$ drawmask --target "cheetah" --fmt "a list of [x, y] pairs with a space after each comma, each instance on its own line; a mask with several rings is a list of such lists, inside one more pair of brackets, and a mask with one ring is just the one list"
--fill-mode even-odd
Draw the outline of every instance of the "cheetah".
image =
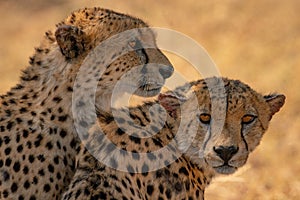
[[211, 181], [214, 176], [220, 174], [231, 174], [245, 164], [249, 155], [259, 143], [272, 117], [284, 105], [285, 96], [281, 94], [263, 95], [256, 92], [247, 85], [238, 80], [214, 77], [192, 82], [178, 88], [173, 92], [168, 92], [160, 95], [158, 100], [135, 107], [131, 107], [129, 111], [125, 109], [118, 109], [110, 113], [103, 113], [98, 116], [98, 123], [89, 129], [89, 138], [84, 142], [77, 160], [77, 169], [69, 188], [63, 196], [63, 200], [78, 199], [203, 199], [205, 188]]
[[[55, 31], [48, 31], [35, 53], [30, 59], [29, 65], [22, 73], [20, 82], [6, 94], [1, 96], [0, 101], [0, 199], [26, 199], [30, 200], [41, 199], [60, 199], [63, 192], [70, 182], [75, 172], [75, 158], [80, 149], [80, 143], [74, 123], [73, 106], [82, 106], [79, 101], [89, 95], [89, 89], [86, 84], [91, 83], [96, 84], [97, 88], [95, 92], [95, 109], [99, 112], [106, 110], [110, 101], [110, 96], [114, 86], [122, 76], [126, 76], [130, 80], [129, 84], [136, 89], [134, 94], [145, 97], [158, 95], [165, 81], [173, 72], [173, 67], [169, 61], [156, 45], [155, 35], [144, 21], [134, 17], [103, 8], [86, 8], [75, 11], [62, 22], [58, 24]], [[81, 93], [74, 93], [79, 88]]]

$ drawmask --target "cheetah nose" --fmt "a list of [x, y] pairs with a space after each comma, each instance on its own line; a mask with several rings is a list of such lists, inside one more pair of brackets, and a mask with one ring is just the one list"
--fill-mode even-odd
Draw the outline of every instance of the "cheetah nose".
[[170, 78], [169, 77], [173, 74], [174, 70], [173, 66], [165, 65], [163, 66], [159, 69], [160, 74], [163, 76], [164, 79]]
[[220, 158], [226, 163], [228, 163], [229, 160], [238, 152], [239, 148], [235, 146], [220, 146], [216, 147], [213, 147], [213, 149]]

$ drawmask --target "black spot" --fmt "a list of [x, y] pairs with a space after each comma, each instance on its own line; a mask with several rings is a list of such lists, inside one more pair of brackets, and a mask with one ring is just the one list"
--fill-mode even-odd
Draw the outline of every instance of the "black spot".
[[28, 159], [30, 163], [33, 163], [35, 159], [36, 158], [32, 155], [29, 155]]
[[117, 161], [113, 158], [111, 158], [110, 161], [111, 167], [115, 169], [119, 166], [118, 165]]
[[31, 195], [29, 200], [36, 200], [36, 198], [33, 194], [32, 197]]
[[154, 133], [158, 133], [160, 130], [155, 126], [151, 126], [151, 128]]
[[138, 151], [132, 151], [132, 158], [135, 160], [139, 160], [140, 158], [140, 154], [138, 153], [136, 152]]
[[45, 184], [43, 189], [44, 189], [45, 192], [49, 192], [51, 188], [49, 184]]
[[81, 191], [79, 188], [76, 192], [75, 197], [75, 199], [78, 199], [79, 195], [80, 197]]
[[167, 198], [170, 199], [171, 199], [172, 195], [171, 190], [169, 189], [167, 189], [165, 193]]
[[122, 182], [123, 187], [127, 189], [127, 185], [125, 181], [123, 179]]
[[38, 173], [40, 176], [44, 176], [45, 174], [43, 169], [40, 169], [38, 172]]
[[28, 174], [29, 170], [30, 169], [26, 166], [24, 166], [23, 171], [24, 174]]
[[122, 135], [125, 133], [121, 128], [118, 128], [116, 132], [117, 134], [121, 136]]
[[4, 152], [5, 152], [5, 155], [9, 155], [11, 151], [11, 148], [9, 147], [7, 147]]
[[8, 181], [10, 179], [10, 175], [7, 171], [3, 171], [2, 176], [3, 176], [3, 180], [6, 181]]
[[68, 164], [67, 158], [65, 157], [64, 156], [63, 162], [66, 167]]
[[15, 172], [19, 172], [20, 170], [20, 163], [18, 161], [14, 163], [13, 168]]
[[11, 111], [9, 110], [5, 110], [7, 118], [8, 117], [12, 116], [11, 115]]
[[79, 124], [81, 127], [86, 128], [89, 126], [87, 122], [85, 121], [80, 121]]
[[26, 138], [28, 137], [29, 132], [27, 130], [23, 130], [23, 137]]
[[88, 188], [86, 188], [84, 189], [84, 193], [86, 196], [90, 195], [90, 190], [89, 192]]
[[70, 143], [70, 147], [73, 149], [76, 148], [77, 144], [77, 143], [76, 139], [73, 138]]
[[16, 120], [18, 124], [22, 123], [23, 121], [21, 118], [17, 117]]
[[60, 164], [59, 163], [59, 157], [57, 156], [55, 156], [53, 160], [56, 165]]
[[16, 183], [14, 182], [11, 186], [11, 192], [14, 193], [18, 190], [18, 187]]
[[152, 195], [152, 194], [154, 190], [154, 189], [153, 185], [148, 185], [147, 188], [147, 193], [148, 195]]
[[53, 101], [57, 103], [58, 103], [63, 99], [61, 97], [57, 96], [53, 98]]
[[51, 115], [50, 119], [52, 122], [55, 118], [55, 115]]
[[201, 185], [202, 185], [202, 182], [200, 178], [198, 176], [197, 182]]
[[161, 170], [157, 170], [156, 173], [156, 178], [158, 178], [162, 177], [163, 173], [163, 171]]
[[21, 114], [27, 112], [27, 109], [23, 107], [23, 109], [22, 107], [19, 111]]
[[60, 133], [60, 135], [63, 139], [67, 134], [67, 132], [65, 130], [61, 130]]
[[54, 168], [53, 165], [49, 164], [48, 167], [49, 172], [53, 173], [54, 172]]
[[65, 122], [67, 120], [68, 116], [69, 115], [62, 115], [64, 116], [59, 116], [58, 119], [60, 122]]
[[162, 195], [164, 191], [164, 187], [161, 183], [159, 186], [159, 191]]
[[190, 183], [188, 179], [185, 183], [185, 187], [187, 191], [190, 190]]
[[48, 150], [51, 150], [53, 147], [52, 142], [50, 141], [46, 143], [46, 146]]
[[133, 188], [130, 188], [130, 191], [133, 196], [135, 196], [135, 192], [134, 192]]
[[67, 88], [68, 93], [69, 92], [73, 92], [73, 88], [69, 86]]
[[164, 163], [165, 166], [169, 166], [169, 164], [170, 164], [168, 160], [165, 160]]
[[127, 166], [127, 171], [130, 173], [134, 173], [135, 172], [133, 167], [130, 165]]
[[38, 115], [35, 113], [37, 112], [32, 111], [31, 110], [31, 115], [34, 116]]
[[115, 144], [111, 143], [107, 145], [106, 149], [107, 153], [110, 153], [115, 150], [116, 147]]
[[7, 127], [6, 127], [8, 130], [12, 130], [10, 129], [14, 126], [14, 122], [8, 122]]
[[31, 141], [27, 141], [26, 146], [29, 148], [27, 149], [31, 149], [32, 145]]
[[130, 140], [137, 144], [141, 144], [141, 139], [136, 136], [130, 135], [129, 138]]
[[185, 167], [182, 167], [179, 169], [179, 173], [181, 173], [187, 176], [189, 175], [189, 174], [186, 168]]
[[9, 191], [5, 190], [3, 192], [3, 197], [6, 198], [7, 198], [9, 193], [7, 192]]
[[37, 177], [33, 177], [33, 182], [32, 183], [36, 185], [37, 185], [38, 181]]
[[57, 172], [56, 178], [59, 180], [61, 179], [61, 176], [60, 172]]
[[20, 134], [16, 134], [16, 142], [19, 143], [21, 138], [20, 139]]
[[43, 139], [42, 133], [41, 135], [40, 133], [37, 137], [35, 142], [34, 143], [35, 147], [39, 147], [41, 142]]
[[137, 178], [136, 183], [137, 181], [137, 185], [140, 190], [141, 187], [141, 182], [139, 178]]
[[9, 143], [11, 139], [7, 136], [5, 136], [4, 139], [3, 139], [5, 144], [8, 144]]
[[142, 174], [143, 176], [147, 176], [149, 171], [149, 169], [148, 165], [144, 163], [142, 167]]
[[152, 138], [153, 143], [157, 146], [161, 147], [162, 149], [163, 146], [161, 142], [157, 139], [156, 138]]
[[122, 191], [120, 187], [116, 186], [115, 185], [115, 189], [120, 193], [122, 193]]
[[102, 199], [106, 199], [107, 197], [107, 196], [104, 192], [100, 192], [99, 194], [99, 198]]
[[200, 195], [200, 191], [198, 189], [196, 192], [196, 196], [198, 199]]
[[109, 187], [109, 183], [106, 181], [104, 181], [103, 186], [105, 187]]
[[28, 180], [26, 180], [23, 186], [26, 190], [27, 189], [30, 187], [30, 184]]
[[175, 186], [175, 190], [179, 192], [181, 192], [183, 188], [181, 183], [180, 182], [176, 182], [174, 188]]
[[152, 153], [151, 152], [147, 152], [147, 157], [150, 159], [148, 160], [154, 161], [152, 160], [156, 160], [156, 156]]
[[33, 120], [28, 120], [27, 124], [30, 126], [33, 124]]

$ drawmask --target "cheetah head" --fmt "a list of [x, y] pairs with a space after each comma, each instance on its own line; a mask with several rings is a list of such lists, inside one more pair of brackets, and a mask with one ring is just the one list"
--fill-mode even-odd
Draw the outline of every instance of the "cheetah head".
[[[222, 174], [231, 174], [246, 163], [249, 153], [253, 151], [260, 142], [264, 133], [267, 129], [272, 116], [283, 106], [286, 96], [277, 94], [263, 96], [253, 90], [245, 84], [237, 80], [233, 80], [217, 78], [209, 78], [209, 79], [193, 82], [188, 86], [179, 88], [177, 95], [161, 95], [160, 98], [161, 103], [172, 116], [177, 119], [178, 123], [182, 125], [182, 128], [178, 130], [178, 145], [180, 150], [194, 162], [200, 165], [204, 165], [215, 172]], [[194, 93], [188, 97], [183, 96], [186, 89]], [[179, 101], [182, 101], [179, 107]]]
[[86, 8], [72, 13], [65, 21], [57, 25], [57, 29], [55, 33], [55, 39], [62, 58], [67, 61], [69, 67], [70, 63], [74, 68], [69, 72], [74, 73], [83, 73], [81, 77], [77, 76], [79, 83], [94, 84], [98, 85], [97, 91], [99, 91], [96, 98], [106, 98], [105, 95], [110, 95], [116, 84], [120, 79], [125, 77], [127, 81], [122, 84], [127, 86], [128, 90], [134, 88], [134, 94], [147, 97], [157, 95], [160, 91], [166, 79], [172, 75], [173, 71], [172, 65], [162, 52], [157, 48], [155, 35], [145, 22], [136, 18], [109, 10], [97, 8]]

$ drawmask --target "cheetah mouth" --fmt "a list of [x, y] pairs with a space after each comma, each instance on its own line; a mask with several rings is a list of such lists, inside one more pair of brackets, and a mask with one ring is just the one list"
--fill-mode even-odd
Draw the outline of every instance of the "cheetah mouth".
[[136, 89], [135, 94], [143, 97], [149, 97], [154, 96], [159, 94], [163, 85], [155, 84], [145, 84], [137, 88], [137, 91]]
[[237, 169], [236, 167], [226, 164], [223, 164], [223, 165], [215, 167], [212, 168], [218, 173], [221, 174], [230, 174], [234, 173]]

